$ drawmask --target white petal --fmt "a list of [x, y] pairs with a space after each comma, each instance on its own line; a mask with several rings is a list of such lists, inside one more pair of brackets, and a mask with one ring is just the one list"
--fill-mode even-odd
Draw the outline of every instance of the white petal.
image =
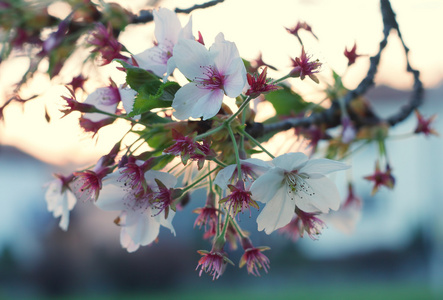
[[249, 158], [245, 160], [241, 160], [241, 164], [244, 165], [249, 166], [252, 170], [253, 172], [259, 176], [263, 174], [272, 167], [271, 163], [267, 161], [264, 161], [260, 159], [254, 158]]
[[121, 182], [116, 181], [113, 185], [114, 179], [118, 178], [118, 171], [113, 173], [112, 172], [112, 176], [108, 175], [103, 182], [103, 186], [95, 205], [101, 209], [107, 211], [117, 211], [124, 210], [127, 208], [124, 204], [124, 198], [126, 193], [121, 186]]
[[177, 178], [169, 173], [154, 170], [150, 170], [145, 173], [145, 178], [146, 180], [148, 185], [152, 187], [157, 185], [157, 184], [154, 179], [157, 179], [161, 181], [167, 188], [172, 188], [176, 185], [177, 181]]
[[178, 36], [182, 28], [181, 24], [175, 12], [165, 8], [161, 8], [157, 11], [153, 11], [154, 16], [155, 28], [154, 33], [158, 43], [171, 43], [175, 44], [177, 42]]
[[216, 40], [210, 48], [209, 52], [216, 52], [218, 55], [214, 58], [215, 64], [220, 73], [224, 75], [229, 75], [235, 70], [231, 67], [233, 60], [240, 58], [238, 50], [235, 43], [224, 40], [224, 36], [220, 33], [216, 38]]
[[126, 250], [130, 253], [134, 252], [139, 249], [140, 244], [135, 244], [131, 237], [127, 232], [126, 228], [123, 227], [120, 232], [120, 242], [123, 248], [128, 249]]
[[214, 184], [218, 185], [221, 189], [227, 189], [228, 187], [227, 185], [231, 183], [231, 179], [235, 170], [236, 170], [237, 166], [237, 165], [233, 164], [235, 165], [230, 165], [219, 171], [214, 181]]
[[69, 223], [69, 217], [70, 217], [68, 205], [67, 201], [63, 201], [61, 206], [62, 210], [61, 218], [59, 224], [59, 226], [62, 230], [67, 231]]
[[173, 54], [177, 67], [188, 79], [193, 80], [197, 77], [202, 77], [205, 70], [202, 66], [209, 66], [215, 64], [209, 52], [203, 45], [196, 41], [192, 40], [180, 39], [173, 49]]
[[222, 89], [215, 89], [217, 90], [212, 90], [203, 97], [199, 99], [197, 103], [194, 107], [191, 117], [196, 118], [203, 117], [203, 121], [209, 119], [216, 115], [219, 111], [221, 107], [223, 101], [224, 93]]
[[176, 65], [174, 57], [170, 57], [167, 63], [166, 73], [164, 77], [163, 78], [163, 82], [167, 82], [168, 81], [168, 77], [172, 74], [176, 67]]
[[171, 233], [175, 235], [174, 236], [176, 235], [175, 230], [172, 224], [172, 221], [175, 215], [175, 212], [171, 210], [170, 209], [167, 220], [164, 218], [164, 214], [162, 213], [156, 216], [155, 217], [160, 224], [161, 225], [169, 229], [170, 229]]
[[295, 152], [297, 153], [287, 153], [279, 156], [273, 159], [272, 163], [276, 166], [290, 172], [291, 171], [298, 169], [303, 166], [303, 164], [307, 162], [308, 158], [304, 153], [300, 152]]
[[246, 84], [246, 70], [243, 62], [241, 58], [238, 58], [232, 61], [231, 66], [232, 72], [228, 75], [226, 77], [224, 81], [224, 90], [227, 96], [233, 98], [237, 97], [243, 90], [243, 89]]
[[313, 159], [308, 161], [299, 171], [301, 173], [311, 174], [312, 173], [318, 173], [326, 175], [332, 172], [349, 169], [351, 167], [350, 166], [341, 162], [336, 161], [322, 158], [323, 159]]
[[260, 231], [265, 230], [266, 234], [272, 233], [273, 231], [286, 225], [290, 222], [294, 214], [295, 206], [295, 202], [288, 196], [284, 187], [282, 187], [274, 194], [272, 198], [265, 206], [257, 218], [258, 230]]
[[156, 75], [160, 77], [167, 71], [167, 65], [168, 59], [163, 52], [157, 45], [153, 47], [148, 49], [140, 53], [135, 55], [135, 58], [140, 68], [150, 71]]
[[306, 182], [314, 192], [312, 196], [305, 193], [299, 191], [296, 196], [296, 205], [302, 210], [306, 212], [317, 212], [328, 213], [329, 209], [336, 210], [340, 207], [340, 196], [338, 191], [334, 183], [330, 179], [325, 176], [319, 176], [315, 178], [305, 179]]
[[265, 203], [271, 200], [277, 192], [282, 188], [283, 184], [283, 170], [279, 168], [272, 168], [267, 172], [263, 175], [256, 179], [252, 185], [250, 190], [252, 194], [252, 199]]
[[210, 92], [209, 90], [199, 88], [196, 84], [192, 83], [188, 83], [182, 87], [177, 91], [173, 100], [172, 107], [176, 110], [173, 114], [177, 119], [181, 120], [185, 120], [190, 117], [195, 115], [194, 109], [198, 102], [202, 98], [207, 97]]
[[187, 39], [194, 40], [194, 37], [192, 33], [192, 15], [189, 19], [188, 23], [186, 24], [180, 32], [178, 38], [181, 39]]
[[151, 216], [152, 212], [149, 208], [145, 213], [142, 214], [138, 211], [133, 211], [131, 210], [127, 211], [126, 223], [124, 226], [126, 232], [131, 238], [135, 244], [139, 244], [143, 246], [152, 243], [157, 237], [159, 233], [160, 224]]
[[125, 110], [128, 113], [132, 112], [133, 108], [133, 106], [137, 92], [134, 90], [130, 88], [120, 88], [119, 90], [122, 103]]

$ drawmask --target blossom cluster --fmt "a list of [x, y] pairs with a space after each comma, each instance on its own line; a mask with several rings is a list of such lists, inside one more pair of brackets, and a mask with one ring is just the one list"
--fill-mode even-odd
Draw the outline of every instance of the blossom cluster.
[[[284, 81], [309, 79], [318, 84], [322, 63], [308, 54], [298, 33], [301, 28], [316, 37], [307, 23], [300, 22], [292, 29], [286, 29], [301, 42], [300, 55], [290, 59], [292, 66], [281, 79], [269, 79], [267, 71], [277, 69], [265, 63], [262, 58], [249, 62], [242, 58], [235, 43], [226, 39], [223, 33], [218, 34], [211, 46], [207, 47], [200, 32], [197, 38], [193, 35], [192, 18], [183, 26], [173, 11], [163, 8], [153, 11], [156, 40], [153, 47], [134, 55], [121, 44], [113, 34], [111, 25], [98, 24], [88, 40], [93, 52], [101, 57], [99, 65], [114, 63], [121, 72], [125, 72], [126, 81], [118, 84], [112, 81], [106, 86], [97, 88], [82, 101], [77, 100], [77, 90], [83, 87], [85, 76], [75, 77], [68, 87], [68, 95], [62, 96], [65, 105], [61, 110], [64, 116], [74, 112], [80, 112], [79, 125], [94, 137], [101, 129], [122, 118], [132, 128], [107, 154], [101, 157], [93, 167], [64, 176], [57, 174], [48, 187], [46, 198], [49, 210], [56, 217], [60, 217], [60, 227], [66, 231], [69, 226], [69, 214], [77, 203], [89, 202], [103, 210], [117, 212], [114, 224], [120, 228], [120, 243], [129, 253], [157, 241], [161, 226], [165, 227], [175, 236], [174, 217], [192, 199], [192, 192], [197, 189], [206, 189], [207, 198], [204, 206], [194, 210], [196, 217], [194, 226], [203, 230], [203, 238], [210, 241], [210, 250], [198, 250], [201, 256], [196, 268], [200, 275], [204, 272], [216, 279], [222, 275], [228, 263], [234, 265], [225, 249], [228, 243], [233, 250], [239, 242], [244, 252], [239, 263], [240, 267], [245, 266], [249, 274], [260, 277], [260, 271], [269, 272], [271, 260], [262, 253], [270, 247], [253, 245], [251, 236], [241, 228], [239, 221], [245, 212], [257, 223], [257, 230], [269, 235], [275, 232], [286, 236], [295, 241], [306, 234], [316, 240], [329, 222], [346, 231], [351, 231], [359, 217], [362, 204], [350, 181], [348, 197], [343, 202], [335, 183], [327, 175], [349, 169], [349, 164], [339, 161], [351, 153], [351, 144], [364, 140], [379, 142], [382, 148], [386, 132], [382, 125], [371, 128], [360, 128], [351, 119], [346, 109], [342, 107], [342, 132], [332, 137], [321, 124], [296, 128], [294, 139], [308, 139], [311, 151], [285, 153], [275, 157], [268, 149], [264, 135], [254, 135], [249, 129], [253, 126], [258, 101], [268, 101], [275, 108], [277, 120], [304, 115], [315, 111]], [[395, 181], [386, 153], [381, 151], [380, 156], [386, 167], [382, 173], [378, 161], [374, 174], [364, 178], [374, 182], [373, 194], [382, 186], [393, 188]], [[325, 90], [331, 102], [338, 101], [338, 96], [346, 90], [337, 74], [334, 72], [335, 84]], [[415, 133], [435, 134], [428, 121], [417, 112], [419, 123]], [[50, 46], [46, 43], [47, 52], [55, 49], [66, 29], [62, 23]], [[350, 51], [344, 50], [350, 66], [359, 58], [355, 45]], [[317, 144], [324, 139], [330, 140], [325, 154], [318, 155]], [[361, 114], [365, 114], [365, 100], [355, 99]], [[183, 84], [176, 79], [178, 72], [187, 79]], [[235, 109], [227, 104], [227, 98], [234, 99]], [[255, 219], [251, 217], [256, 210], [259, 214]], [[316, 110], [325, 109], [314, 105]]]

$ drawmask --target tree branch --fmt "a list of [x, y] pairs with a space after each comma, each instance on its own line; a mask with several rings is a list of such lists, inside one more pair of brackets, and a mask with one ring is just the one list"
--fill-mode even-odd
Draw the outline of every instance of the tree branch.
[[192, 12], [193, 10], [205, 8], [211, 7], [223, 2], [225, 1], [223, 0], [214, 0], [201, 4], [197, 4], [187, 9], [183, 9], [177, 8], [175, 10], [176, 13], [184, 13], [188, 14]]
[[[423, 102], [423, 86], [419, 78], [419, 72], [411, 67], [408, 56], [409, 49], [406, 46], [400, 32], [398, 24], [391, 6], [389, 0], [380, 0], [381, 12], [384, 26], [383, 31], [384, 37], [380, 44], [378, 53], [370, 58], [370, 66], [366, 76], [360, 83], [357, 88], [347, 93], [342, 100], [345, 104], [346, 108], [350, 114], [351, 119], [359, 126], [366, 125], [373, 125], [383, 121], [392, 126], [406, 119], [412, 112], [416, 108]], [[374, 80], [380, 60], [382, 52], [386, 46], [388, 37], [392, 29], [396, 29], [404, 48], [407, 62], [407, 72], [411, 72], [414, 77], [413, 93], [409, 103], [401, 108], [398, 113], [391, 116], [385, 120], [380, 119], [372, 110], [367, 111], [367, 116], [363, 119], [356, 116], [351, 110], [350, 105], [352, 100], [366, 93], [370, 87], [374, 86]], [[307, 127], [314, 124], [326, 124], [330, 127], [334, 127], [340, 125], [341, 119], [340, 117], [341, 113], [338, 101], [334, 101], [330, 108], [320, 113], [314, 113], [307, 117], [301, 118], [292, 118], [270, 124], [261, 124], [257, 123], [253, 124], [247, 128], [248, 133], [256, 138], [268, 133], [278, 131], [282, 131], [297, 127]]]

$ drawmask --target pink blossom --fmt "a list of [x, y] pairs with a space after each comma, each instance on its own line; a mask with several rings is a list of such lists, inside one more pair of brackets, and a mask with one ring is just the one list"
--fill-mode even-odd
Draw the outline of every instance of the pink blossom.
[[[100, 208], [104, 210], [115, 211], [120, 211], [119, 217], [116, 223], [121, 227], [120, 240], [122, 246], [129, 252], [134, 252], [141, 246], [149, 245], [156, 240], [160, 230], [160, 226], [167, 227], [175, 236], [175, 231], [172, 222], [175, 212], [171, 210], [165, 219], [164, 215], [158, 213], [158, 209], [152, 204], [152, 198], [161, 191], [161, 187], [157, 186], [160, 181], [165, 187], [169, 189], [176, 185], [177, 179], [171, 174], [158, 171], [150, 170], [145, 171], [143, 175], [147, 185], [147, 193], [139, 193], [127, 186], [123, 180], [119, 179], [123, 170], [112, 173], [104, 178], [102, 192], [95, 204]], [[139, 166], [143, 165], [143, 160], [134, 162]]]
[[202, 226], [204, 226], [206, 232], [208, 230], [207, 226], [209, 225], [209, 231], [215, 231], [218, 224], [218, 214], [222, 212], [215, 207], [215, 196], [213, 192], [210, 192], [207, 197], [206, 203], [204, 207], [198, 208], [192, 211], [198, 214], [194, 224], [194, 229], [197, 225], [201, 229]]
[[245, 190], [245, 186], [243, 181], [238, 181], [235, 186], [230, 184], [228, 186], [231, 192], [228, 196], [220, 200], [219, 203], [227, 203], [232, 209], [234, 216], [241, 211], [243, 213], [244, 210], [249, 209], [251, 217], [251, 207], [259, 209], [258, 203], [251, 198], [251, 191]]
[[418, 122], [415, 131], [414, 129], [414, 133], [422, 133], [426, 136], [428, 136], [432, 134], [438, 136], [438, 132], [432, 128], [431, 129], [431, 124], [434, 120], [436, 116], [437, 115], [434, 115], [426, 119], [426, 118], [422, 116], [418, 110], [415, 110], [416, 117]]
[[239, 267], [242, 268], [246, 264], [248, 273], [256, 276], [260, 276], [259, 269], [263, 269], [267, 274], [268, 272], [270, 262], [269, 258], [265, 256], [262, 252], [271, 249], [268, 247], [259, 247], [257, 248], [253, 246], [249, 238], [245, 237], [241, 241], [242, 246], [245, 251], [240, 260]]
[[247, 79], [249, 86], [248, 90], [246, 91], [245, 95], [252, 97], [250, 98], [255, 98], [262, 94], [278, 89], [278, 85], [273, 84], [269, 82], [271, 81], [266, 78], [267, 72], [267, 67], [265, 67], [261, 73], [260, 75], [254, 74], [256, 75], [250, 75], [248, 72], [247, 77]]
[[303, 46], [302, 48], [302, 52], [300, 57], [296, 57], [295, 59], [291, 59], [294, 68], [291, 70], [290, 75], [293, 77], [298, 77], [302, 80], [306, 77], [304, 76], [309, 76], [314, 82], [319, 83], [319, 82], [318, 78], [314, 74], [319, 72], [318, 68], [322, 65], [321, 64], [318, 60], [312, 61], [311, 62], [311, 57], [306, 55], [304, 48]]
[[378, 160], [376, 163], [376, 167], [375, 172], [371, 175], [365, 176], [364, 179], [374, 182], [374, 186], [372, 190], [372, 195], [374, 195], [378, 190], [380, 186], [385, 186], [389, 188], [389, 189], [393, 189], [393, 188], [395, 184], [395, 179], [391, 173], [393, 171], [387, 163], [386, 168], [385, 172], [382, 172], [379, 165], [379, 164]]
[[198, 118], [203, 117], [204, 120], [211, 118], [217, 114], [221, 107], [225, 93], [228, 97], [235, 98], [241, 93], [246, 82], [246, 70], [243, 62], [234, 43], [225, 40], [223, 34], [219, 33], [216, 38], [214, 44], [210, 47], [209, 51], [201, 44], [197, 41], [181, 39], [174, 48], [174, 56], [175, 62], [179, 70], [191, 81], [178, 90], [173, 100], [172, 107], [176, 110], [173, 114], [177, 119], [182, 120], [190, 118]]
[[121, 54], [121, 52], [123, 49], [123, 45], [119, 43], [112, 33], [113, 29], [111, 24], [109, 23], [107, 29], [101, 22], [96, 24], [95, 32], [92, 33], [92, 38], [88, 40], [88, 43], [96, 47], [90, 52], [95, 52], [100, 53], [103, 60], [102, 65], [106, 65], [110, 63], [115, 59], [121, 59], [127, 61], [129, 58]]
[[160, 8], [158, 11], [154, 10], [153, 13], [154, 17], [156, 42], [154, 47], [150, 48], [139, 54], [135, 55], [135, 57], [140, 67], [152, 72], [166, 81], [168, 76], [172, 73], [176, 66], [174, 61], [173, 50], [174, 47], [180, 39], [194, 40], [192, 33], [192, 18], [183, 29], [176, 14], [172, 11], [165, 8]]
[[348, 66], [349, 66], [355, 63], [356, 59], [361, 56], [356, 53], [356, 50], [357, 46], [355, 42], [354, 45], [352, 49], [348, 51], [346, 47], [344, 53], [344, 54], [348, 60]]
[[322, 231], [326, 226], [324, 222], [316, 216], [320, 213], [307, 213], [300, 210], [296, 208], [296, 215], [292, 219], [290, 223], [283, 227], [278, 230], [278, 232], [285, 235], [294, 241], [298, 240], [299, 237], [303, 237], [305, 232], [307, 233], [312, 240], [317, 240]]

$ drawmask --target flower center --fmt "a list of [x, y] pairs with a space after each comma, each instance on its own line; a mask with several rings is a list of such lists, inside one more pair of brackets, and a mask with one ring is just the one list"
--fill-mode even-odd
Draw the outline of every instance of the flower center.
[[203, 74], [202, 77], [197, 77], [193, 80], [198, 86], [202, 88], [211, 90], [222, 89], [224, 88], [224, 80], [225, 76], [221, 75], [217, 69], [213, 66], [209, 65], [210, 66], [200, 66], [201, 69]]
[[309, 179], [309, 176], [305, 174], [300, 174], [299, 175], [298, 170], [295, 170], [290, 172], [286, 172], [284, 175], [284, 181], [285, 183], [288, 187], [288, 193], [291, 199], [294, 200], [294, 197], [296, 193], [300, 198], [304, 198], [302, 194], [308, 195], [306, 196], [311, 196], [315, 195], [315, 193], [312, 188], [306, 180], [307, 179]]

